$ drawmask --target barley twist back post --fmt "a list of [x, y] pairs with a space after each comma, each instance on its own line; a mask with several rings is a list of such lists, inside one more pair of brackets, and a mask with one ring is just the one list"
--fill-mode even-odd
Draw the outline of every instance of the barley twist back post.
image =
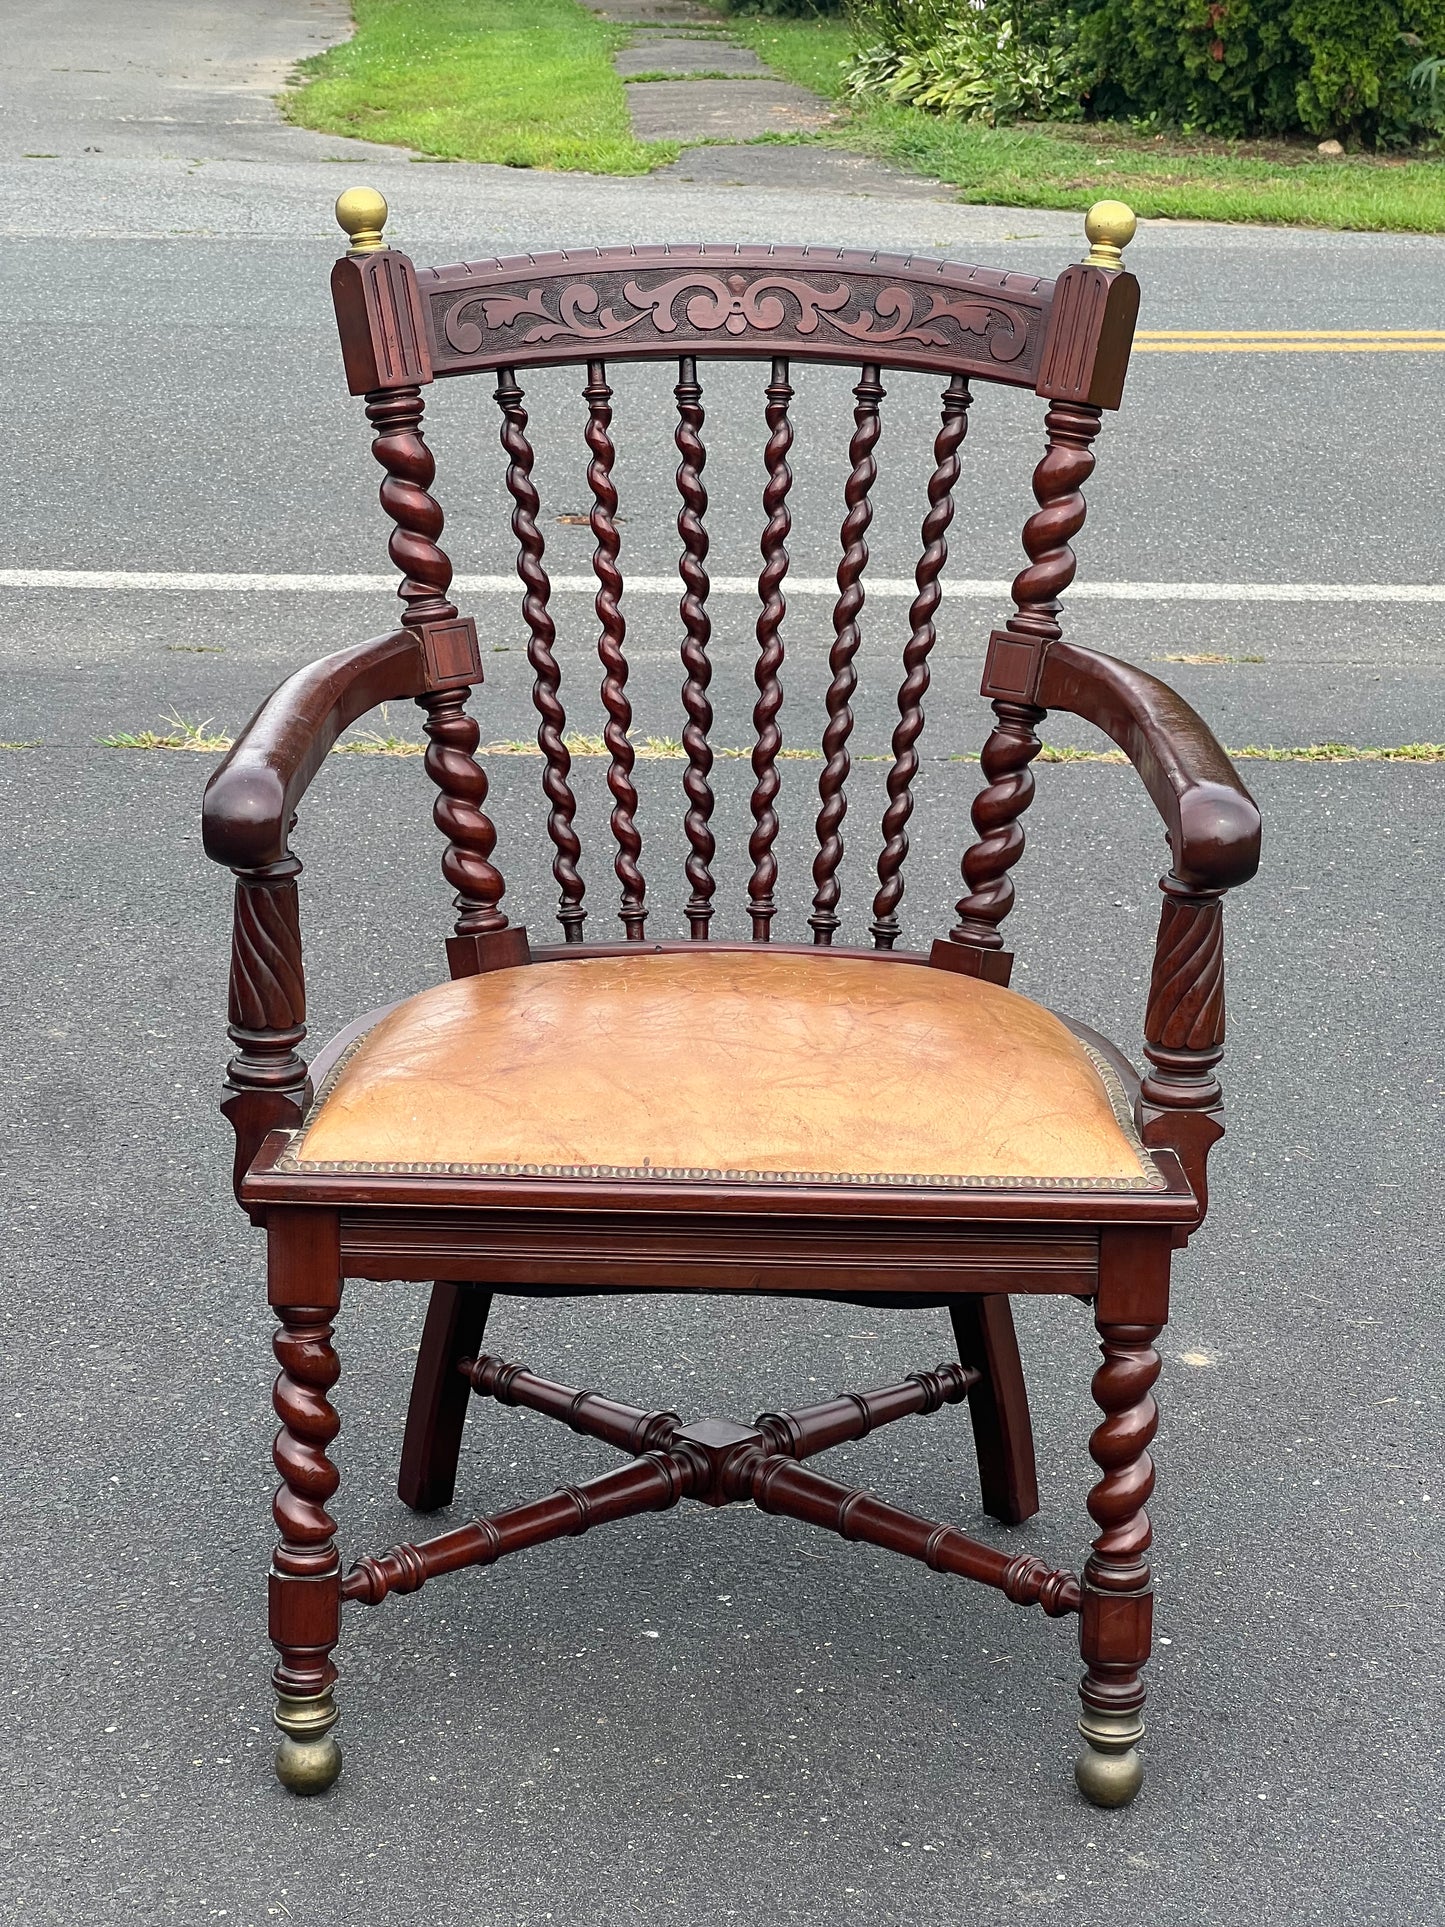
[[461, 617], [448, 595], [453, 567], [441, 544], [443, 509], [430, 492], [436, 466], [422, 430], [424, 407], [421, 388], [433, 378], [414, 271], [408, 258], [389, 249], [384, 236], [387, 203], [371, 189], [352, 189], [337, 199], [336, 217], [352, 244], [333, 272], [333, 287], [353, 389], [364, 387], [374, 457], [386, 472], [380, 502], [394, 524], [388, 552], [402, 575], [403, 625], [421, 641], [426, 668], [426, 690], [417, 698], [429, 743], [424, 767], [439, 791], [433, 817], [447, 840], [442, 873], [455, 892], [457, 919], [447, 950], [453, 975], [471, 974], [499, 950], [511, 957], [524, 952], [525, 937], [499, 908], [505, 885], [492, 859], [497, 835], [484, 807], [489, 785], [475, 754], [481, 733], [465, 707], [469, 687], [483, 680], [475, 624]]
[[1103, 410], [1119, 406], [1137, 309], [1137, 284], [1122, 269], [1122, 252], [1138, 225], [1124, 203], [1100, 202], [1090, 210], [1084, 226], [1091, 245], [1087, 261], [1066, 270], [1057, 285], [1037, 390], [1048, 402], [1045, 452], [1033, 475], [1033, 490], [1038, 507], [1025, 523], [1021, 541], [1030, 561], [1011, 585], [1015, 611], [990, 639], [981, 692], [992, 701], [996, 721], [980, 758], [985, 783], [970, 812], [976, 840], [963, 857], [964, 892], [948, 942], [934, 945], [934, 961], [1006, 984], [1012, 967], [1001, 930], [1016, 897], [1010, 874], [1025, 852], [1022, 819], [1034, 797], [1031, 764], [1042, 746], [1036, 730], [1047, 713], [1036, 698], [1049, 647], [1061, 638], [1059, 599], [1076, 574], [1072, 543], [1087, 517], [1083, 488], [1094, 468], [1093, 443], [1101, 428]]

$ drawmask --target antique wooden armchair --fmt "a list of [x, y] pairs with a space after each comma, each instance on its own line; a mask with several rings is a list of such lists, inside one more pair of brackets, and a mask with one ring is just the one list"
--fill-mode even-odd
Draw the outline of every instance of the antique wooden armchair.
[[[1085, 223], [1093, 251], [1054, 281], [948, 263], [798, 248], [666, 246], [530, 256], [421, 271], [384, 243], [382, 197], [357, 189], [336, 210], [353, 243], [332, 283], [350, 391], [365, 396], [405, 610], [399, 629], [299, 670], [264, 703], [208, 785], [206, 851], [236, 873], [228, 1095], [238, 1199], [265, 1232], [277, 1330], [276, 1549], [270, 1579], [281, 1781], [299, 1794], [323, 1791], [339, 1773], [332, 1683], [342, 1609], [681, 1499], [755, 1505], [990, 1585], [1054, 1618], [1078, 1614], [1083, 1670], [1077, 1785], [1096, 1804], [1123, 1805], [1140, 1786], [1141, 1672], [1150, 1651], [1150, 1444], [1171, 1257], [1204, 1218], [1206, 1153], [1221, 1131], [1222, 893], [1256, 871], [1260, 819], [1229, 761], [1191, 708], [1147, 673], [1062, 640], [1058, 616], [1102, 412], [1119, 405], [1138, 300], [1119, 255], [1135, 229], [1129, 209], [1102, 202]], [[785, 1291], [950, 1309], [959, 1358], [893, 1386], [743, 1423], [642, 1411], [550, 1382], [480, 1350], [492, 1292]], [[341, 732], [378, 703], [418, 702], [458, 920], [446, 944], [450, 981], [352, 1025], [306, 1069], [296, 861], [287, 844], [299, 801]], [[1012, 992], [1002, 935], [1047, 709], [1086, 717], [1125, 750], [1164, 819], [1171, 853], [1146, 1016], [1143, 1083], [1112, 1045]], [[1031, 388], [1049, 404], [1012, 616], [990, 637], [982, 688], [993, 709], [956, 927], [922, 953], [897, 948], [907, 828], [949, 523], [973, 380]], [[401, 1462], [400, 1495], [419, 1512], [450, 1502], [467, 1399], [476, 1394], [548, 1414], [631, 1455], [587, 1483], [343, 1568], [334, 1538], [335, 1318], [344, 1277], [432, 1282]], [[483, 679], [475, 625], [455, 609], [422, 422], [424, 384], [484, 370], [496, 376], [563, 941], [537, 947], [507, 918], [467, 693]], [[1104, 1360], [1093, 1380], [1094, 1540], [1081, 1575], [998, 1550], [819, 1475], [804, 1460], [902, 1416], [968, 1401], [986, 1511], [1010, 1525], [1037, 1510], [1032, 1441], [1008, 1293], [1068, 1294], [1092, 1303]], [[606, 356], [676, 362], [687, 938], [654, 941], [639, 857]], [[701, 356], [762, 360], [768, 372], [748, 905], [752, 943], [710, 941], [714, 891]], [[792, 360], [858, 365], [823, 743], [809, 945], [773, 940]], [[925, 372], [945, 382], [902, 669], [869, 949], [835, 944], [853, 696], [883, 369]], [[580, 849], [520, 370], [548, 363], [581, 368], [622, 941], [585, 943]]]

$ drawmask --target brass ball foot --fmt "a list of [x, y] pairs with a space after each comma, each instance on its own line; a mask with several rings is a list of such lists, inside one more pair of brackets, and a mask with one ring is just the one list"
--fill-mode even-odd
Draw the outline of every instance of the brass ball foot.
[[1136, 1746], [1145, 1731], [1137, 1713], [1106, 1714], [1087, 1707], [1078, 1727], [1085, 1744], [1075, 1762], [1075, 1778], [1078, 1789], [1091, 1804], [1103, 1808], [1118, 1808], [1130, 1804], [1141, 1788], [1144, 1768]]
[[330, 1733], [338, 1716], [330, 1688], [322, 1695], [307, 1700], [278, 1695], [274, 1718], [281, 1733], [275, 1756], [276, 1777], [293, 1795], [308, 1796], [324, 1793], [336, 1780], [342, 1767], [341, 1749]]

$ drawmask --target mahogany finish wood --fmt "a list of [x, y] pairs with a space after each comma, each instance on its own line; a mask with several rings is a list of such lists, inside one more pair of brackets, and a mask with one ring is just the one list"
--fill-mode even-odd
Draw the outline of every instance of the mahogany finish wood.
[[535, 457], [527, 434], [528, 422], [521, 390], [511, 369], [498, 369], [495, 397], [502, 414], [501, 440], [508, 459], [506, 485], [513, 500], [512, 529], [518, 543], [516, 570], [524, 588], [523, 614], [528, 630], [528, 660], [534, 674], [533, 699], [540, 718], [538, 741], [544, 760], [543, 786], [549, 805], [547, 829], [555, 850], [553, 873], [560, 891], [558, 917], [568, 943], [582, 942], [585, 887], [578, 868], [582, 848], [574, 826], [577, 805], [570, 781], [570, 755], [564, 740], [566, 717], [560, 691], [561, 673], [555, 654], [556, 631], [549, 607], [551, 586], [544, 564], [544, 543], [537, 524], [539, 497], [531, 476]]
[[[704, 244], [559, 251], [423, 270], [414, 276], [434, 373], [440, 378], [503, 366], [582, 362], [601, 351], [614, 360], [689, 355], [731, 359], [790, 354], [854, 365], [865, 358], [901, 368], [975, 375], [1009, 385], [1033, 387], [1038, 380], [1056, 284], [1035, 277], [937, 261], [843, 250]], [[1092, 384], [1100, 354], [1097, 342], [1122, 331], [1126, 363], [1133, 317], [1080, 315], [1071, 328], [1078, 366], [1067, 371], [1069, 381]], [[359, 346], [347, 357], [351, 384], [371, 374], [367, 348]], [[358, 338], [374, 325], [353, 310], [337, 311], [344, 333]]]
[[716, 1507], [740, 1501], [920, 1560], [935, 1569], [994, 1586], [1016, 1605], [1038, 1605], [1052, 1618], [1080, 1610], [1079, 1579], [1026, 1554], [1011, 1557], [962, 1534], [802, 1468], [800, 1461], [910, 1414], [927, 1414], [969, 1396], [980, 1374], [948, 1362], [897, 1385], [838, 1398], [790, 1413], [760, 1415], [751, 1427], [721, 1418], [684, 1424], [674, 1412], [649, 1412], [537, 1377], [524, 1367], [483, 1356], [461, 1362], [461, 1372], [476, 1393], [534, 1410], [636, 1455], [632, 1465], [418, 1544], [401, 1544], [378, 1557], [361, 1559], [342, 1584], [343, 1596], [373, 1606], [393, 1592], [412, 1592], [441, 1574], [491, 1563], [514, 1552], [690, 1498]]
[[1033, 475], [1033, 491], [1040, 508], [1025, 523], [1022, 540], [1030, 561], [1011, 586], [1016, 608], [1004, 630], [990, 637], [982, 692], [992, 698], [996, 724], [980, 758], [987, 785], [973, 805], [972, 822], [979, 839], [962, 860], [967, 894], [957, 905], [959, 924], [949, 933], [956, 942], [1003, 953], [999, 926], [1013, 906], [1014, 890], [1008, 874], [1024, 853], [1025, 836], [1019, 820], [1034, 799], [1034, 779], [1029, 765], [1042, 747], [1035, 730], [1047, 711], [1037, 702], [1040, 669], [1051, 645], [1061, 638], [1058, 598], [1073, 579], [1077, 563], [1069, 541], [1083, 526], [1086, 510], [1081, 489], [1095, 465], [1090, 445], [1101, 427], [1101, 410], [1056, 402], [1045, 415], [1046, 451]]
[[748, 846], [753, 868], [749, 884], [749, 906], [754, 939], [768, 942], [776, 909], [773, 893], [778, 871], [773, 849], [780, 823], [773, 806], [779, 793], [777, 759], [783, 741], [777, 719], [783, 701], [780, 674], [784, 653], [782, 623], [785, 612], [783, 585], [790, 562], [786, 542], [792, 523], [787, 501], [793, 477], [787, 459], [793, 433], [787, 410], [793, 394], [787, 358], [774, 356], [765, 412], [768, 435], [763, 457], [767, 478], [762, 501], [767, 520], [761, 541], [763, 564], [758, 586], [761, 608], [755, 629], [759, 651], [754, 672], [759, 696], [752, 715], [756, 739], [751, 761], [755, 780], [750, 805], [755, 826]]
[[604, 671], [601, 694], [607, 719], [602, 733], [610, 757], [607, 779], [614, 801], [610, 824], [617, 846], [615, 869], [621, 888], [619, 915], [629, 942], [641, 942], [646, 918], [645, 885], [639, 865], [641, 838], [636, 826], [638, 799], [633, 777], [636, 756], [629, 734], [633, 716], [626, 690], [625, 622], [620, 607], [623, 579], [619, 565], [620, 539], [616, 524], [618, 497], [612, 474], [616, 454], [610, 432], [612, 391], [606, 380], [606, 363], [589, 361], [585, 394], [588, 406], [587, 444], [592, 456], [587, 476], [594, 500], [589, 520], [596, 545], [592, 565], [599, 584], [594, 605], [600, 630], [598, 647]]
[[690, 891], [686, 906], [690, 938], [707, 939], [716, 885], [710, 868], [717, 848], [710, 826], [715, 801], [709, 780], [714, 759], [708, 736], [714, 716], [707, 693], [712, 674], [708, 653], [712, 625], [706, 608], [710, 587], [706, 565], [709, 541], [704, 519], [709, 505], [703, 475], [707, 452], [702, 437], [705, 415], [695, 356], [682, 356], [675, 390], [678, 418], [675, 439], [680, 458], [675, 480], [682, 504], [676, 521], [682, 545], [679, 568], [683, 591], [679, 608], [684, 634], [681, 652], [685, 676], [681, 697], [687, 718], [681, 737], [688, 764], [683, 783], [688, 805], [683, 827], [690, 847], [685, 869]]
[[979, 1375], [970, 1406], [984, 1510], [1005, 1525], [1014, 1526], [1037, 1514], [1039, 1503], [1033, 1439], [1021, 1362], [1009, 1300], [1006, 1294], [981, 1294], [952, 1300], [949, 1309], [959, 1361]]
[[[333, 1689], [341, 1608], [676, 1502], [741, 1503], [884, 1548], [1079, 1622], [1083, 1664], [1079, 1787], [1099, 1805], [1133, 1797], [1150, 1635], [1150, 1448], [1171, 1253], [1203, 1221], [1206, 1153], [1219, 1133], [1224, 1014], [1222, 896], [1258, 866], [1259, 813], [1207, 727], [1181, 699], [1143, 671], [1063, 640], [1060, 614], [1104, 413], [1120, 404], [1139, 292], [1108, 246], [1053, 280], [950, 263], [827, 249], [694, 246], [577, 250], [423, 270], [354, 225], [357, 246], [332, 273], [348, 388], [366, 400], [403, 610], [399, 630], [301, 669], [263, 704], [211, 780], [204, 808], [205, 849], [236, 874], [226, 1111], [236, 1133], [236, 1193], [268, 1235], [268, 1293], [277, 1318], [277, 1545], [270, 1582], [281, 1778], [297, 1792], [321, 1792], [339, 1772]], [[704, 362], [731, 356], [759, 364], [762, 480], [748, 905], [753, 941], [870, 959], [875, 968], [942, 968], [1008, 983], [1005, 937], [1042, 723], [1051, 707], [1077, 713], [1123, 747], [1164, 819], [1171, 851], [1146, 1014], [1143, 1082], [1113, 1044], [1073, 1026], [1119, 1073], [1164, 1184], [1154, 1191], [903, 1186], [278, 1169], [310, 1100], [297, 861], [288, 840], [304, 794], [342, 730], [384, 701], [419, 702], [456, 918], [445, 945], [451, 974], [713, 946], [714, 822]], [[479, 1352], [494, 1292], [564, 1296], [660, 1290], [797, 1294], [949, 1312], [959, 1359], [896, 1384], [754, 1419], [683, 1421], [557, 1384]], [[989, 641], [982, 690], [994, 707], [955, 928], [910, 951], [902, 925], [908, 828], [961, 447], [975, 393], [994, 384], [1032, 389], [1048, 406], [1011, 613]], [[398, 1490], [418, 1512], [450, 1503], [469, 1397], [529, 1407], [632, 1455], [602, 1477], [342, 1568], [336, 1541], [337, 1319], [344, 1277], [428, 1282], [432, 1294], [409, 1409]], [[494, 374], [562, 940], [534, 951], [508, 917], [469, 692], [482, 682], [475, 626], [455, 605], [422, 409], [428, 383], [483, 370]], [[1012, 1526], [1038, 1510], [1032, 1437], [1009, 1293], [1091, 1303], [1104, 1362], [1095, 1375], [1093, 1542], [1080, 1575], [996, 1548], [822, 1476], [802, 1461], [901, 1418], [968, 1404], [985, 1512]], [[610, 363], [640, 358], [675, 370], [686, 934], [655, 938], [638, 834]], [[794, 389], [816, 361], [855, 368], [809, 908], [804, 932], [783, 924], [776, 866]], [[843, 836], [884, 383], [919, 371], [945, 385], [902, 662], [869, 947], [841, 944]], [[584, 944], [588, 912], [533, 449], [520, 371], [565, 363], [581, 388], [620, 931]], [[318, 1078], [380, 1012], [321, 1053]], [[666, 850], [648, 860], [657, 893]]]
[[872, 932], [877, 949], [892, 949], [899, 934], [897, 909], [904, 890], [903, 865], [908, 849], [906, 826], [912, 811], [912, 787], [919, 765], [916, 746], [924, 724], [923, 701], [929, 685], [928, 659], [936, 639], [934, 620], [942, 598], [941, 575], [947, 556], [946, 533], [954, 514], [954, 490], [961, 468], [959, 453], [967, 428], [967, 411], [972, 399], [965, 377], [955, 375], [943, 397], [943, 420], [934, 445], [935, 468], [928, 485], [929, 508], [922, 529], [923, 550], [916, 571], [916, 594], [909, 614], [910, 636], [903, 653], [904, 680], [898, 695], [899, 720], [892, 737], [892, 759], [887, 781], [888, 804], [883, 818], [883, 847], [877, 863], [879, 886], [873, 902]]
[[815, 892], [810, 922], [817, 944], [829, 946], [840, 923], [838, 870], [843, 856], [842, 828], [847, 808], [845, 785], [850, 767], [848, 744], [855, 719], [850, 705], [858, 681], [853, 665], [861, 640], [860, 622], [865, 596], [863, 577], [868, 561], [867, 532], [872, 518], [871, 493], [877, 471], [873, 453], [880, 435], [880, 406], [885, 394], [876, 364], [865, 364], [855, 390], [854, 432], [849, 447], [850, 473], [845, 488], [846, 509], [841, 534], [842, 555], [837, 568], [838, 595], [832, 612], [835, 637], [829, 660], [830, 680], [826, 698], [827, 723], [823, 735], [824, 764], [819, 781], [820, 808], [816, 828], [819, 849], [813, 868]]
[[468, 1401], [467, 1387], [458, 1380], [456, 1358], [480, 1348], [492, 1300], [491, 1292], [480, 1286], [440, 1280], [433, 1285], [410, 1397], [398, 1483], [399, 1497], [416, 1511], [434, 1511], [451, 1503]]

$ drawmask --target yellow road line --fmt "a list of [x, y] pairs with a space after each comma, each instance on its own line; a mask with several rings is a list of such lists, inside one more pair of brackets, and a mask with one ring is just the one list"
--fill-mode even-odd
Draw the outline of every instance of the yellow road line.
[[1231, 330], [1177, 329], [1139, 331], [1139, 339], [1160, 340], [1180, 339], [1197, 340], [1269, 340], [1400, 339], [1432, 339], [1445, 341], [1445, 330], [1419, 329], [1331, 329], [1264, 330], [1244, 329]]
[[1137, 353], [1418, 353], [1445, 352], [1445, 330], [1159, 330], [1141, 331], [1136, 338]]

